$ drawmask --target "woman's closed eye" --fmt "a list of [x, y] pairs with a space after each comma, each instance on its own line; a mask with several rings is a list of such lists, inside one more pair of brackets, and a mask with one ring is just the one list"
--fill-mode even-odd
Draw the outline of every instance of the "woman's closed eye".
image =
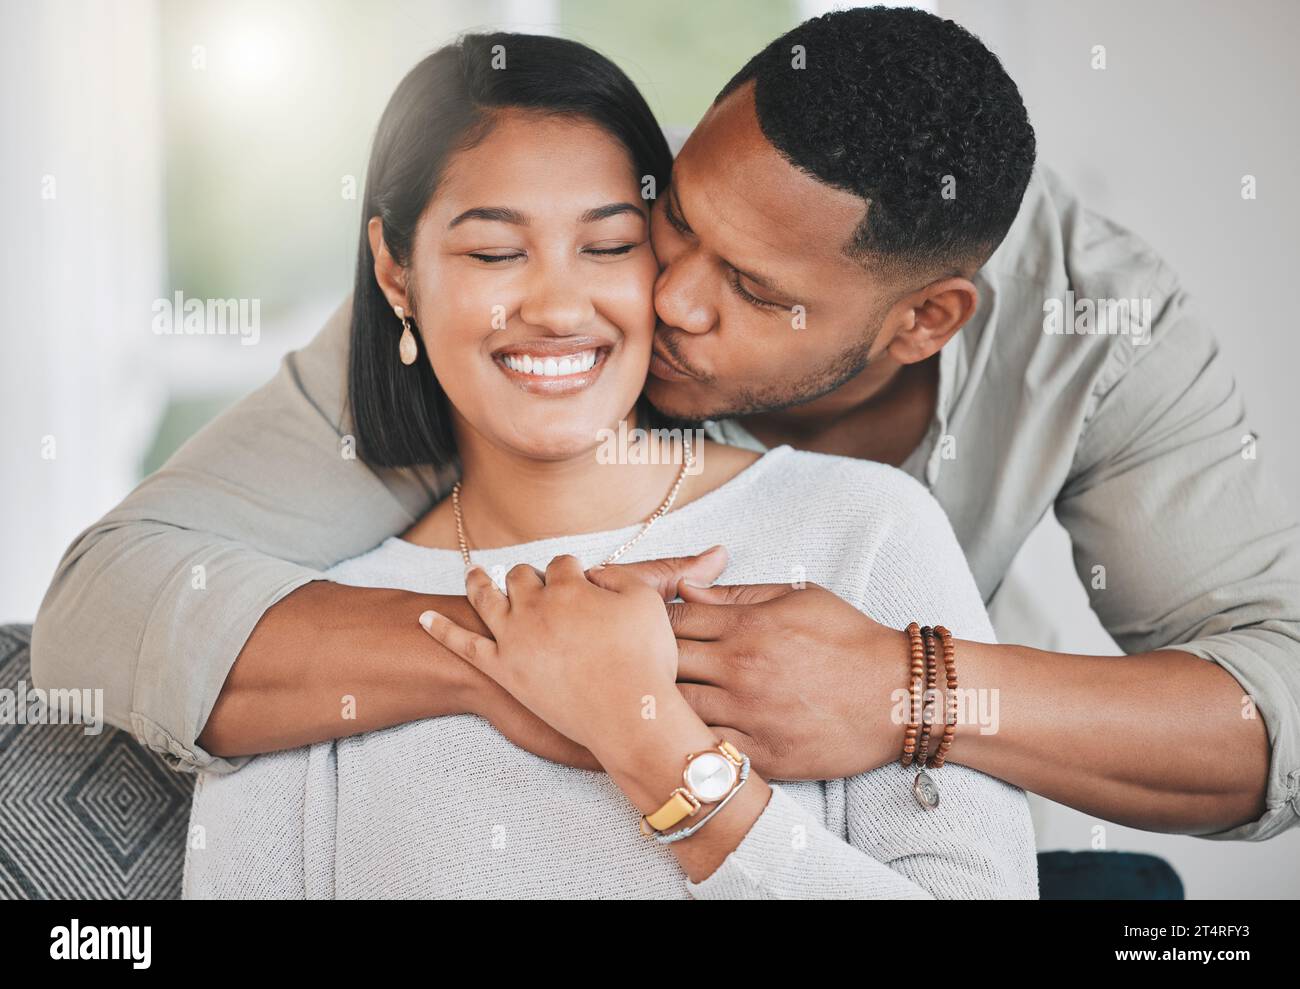
[[594, 245], [583, 249], [585, 254], [600, 258], [615, 258], [624, 256], [647, 242], [643, 240], [639, 242], [629, 242]]
[[[644, 240], [638, 243], [621, 243], [594, 245], [582, 248], [582, 254], [599, 259], [616, 258], [624, 256], [646, 243]], [[478, 251], [476, 252], [467, 252], [467, 256], [485, 264], [503, 264], [527, 258], [527, 251]]]

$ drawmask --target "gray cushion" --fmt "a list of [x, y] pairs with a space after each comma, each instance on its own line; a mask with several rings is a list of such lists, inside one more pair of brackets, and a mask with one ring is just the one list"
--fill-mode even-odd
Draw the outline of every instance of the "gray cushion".
[[[0, 725], [0, 899], [72, 898], [77, 899], [175, 899], [180, 893], [193, 775], [176, 773], [126, 733], [106, 725], [99, 735], [87, 735], [82, 724], [17, 724], [6, 718]], [[0, 690], [17, 691], [21, 682], [30, 690], [30, 626], [0, 626]]]

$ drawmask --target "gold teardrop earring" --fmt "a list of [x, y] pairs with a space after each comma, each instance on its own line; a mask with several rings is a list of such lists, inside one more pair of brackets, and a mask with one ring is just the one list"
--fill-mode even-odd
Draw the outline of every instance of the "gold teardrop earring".
[[399, 343], [399, 354], [401, 362], [407, 366], [414, 364], [418, 356], [418, 350], [415, 338], [412, 332], [409, 318], [401, 306], [396, 306], [394, 312], [402, 323], [403, 331]]

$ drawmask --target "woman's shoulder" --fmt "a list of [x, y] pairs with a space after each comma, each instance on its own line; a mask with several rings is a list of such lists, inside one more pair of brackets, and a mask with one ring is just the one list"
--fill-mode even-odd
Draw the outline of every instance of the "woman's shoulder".
[[745, 525], [774, 539], [787, 532], [803, 546], [834, 547], [834, 555], [847, 553], [870, 559], [887, 548], [916, 542], [957, 544], [948, 516], [930, 491], [906, 472], [887, 464], [801, 450], [784, 445], [769, 449], [716, 492], [702, 499], [701, 510], [713, 509], [743, 515]]
[[908, 495], [929, 494], [927, 489], [908, 473], [897, 467], [876, 461], [784, 447], [788, 452], [787, 456], [791, 464], [808, 473], [832, 475], [838, 482], [859, 485], [865, 485], [891, 492], [896, 490]]
[[878, 621], [897, 629], [911, 621], [942, 622], [964, 639], [995, 641], [978, 588], [946, 512], [926, 486], [900, 469], [880, 463], [802, 451], [783, 453], [782, 470], [775, 472], [789, 485], [787, 511], [800, 514], [810, 544], [833, 547], [847, 597]]
[[762, 458], [764, 454], [753, 450], [713, 440], [700, 435], [697, 440], [696, 456], [703, 469], [701, 475], [718, 483], [724, 483], [737, 475]]
[[773, 493], [806, 506], [818, 502], [832, 504], [857, 521], [869, 518], [885, 521], [906, 522], [921, 521], [946, 516], [931, 492], [911, 475], [896, 467], [878, 462], [796, 449], [783, 446], [769, 450], [763, 459], [770, 460], [770, 469], [764, 472], [765, 486]]

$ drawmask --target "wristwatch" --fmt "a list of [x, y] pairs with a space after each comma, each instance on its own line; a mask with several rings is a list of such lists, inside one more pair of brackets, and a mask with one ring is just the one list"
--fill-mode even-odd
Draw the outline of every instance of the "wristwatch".
[[641, 818], [641, 832], [648, 836], [665, 831], [698, 812], [702, 804], [713, 804], [723, 800], [736, 787], [744, 757], [730, 742], [720, 741], [715, 748], [688, 755], [683, 777], [685, 786], [676, 788], [665, 803], [657, 810]]

